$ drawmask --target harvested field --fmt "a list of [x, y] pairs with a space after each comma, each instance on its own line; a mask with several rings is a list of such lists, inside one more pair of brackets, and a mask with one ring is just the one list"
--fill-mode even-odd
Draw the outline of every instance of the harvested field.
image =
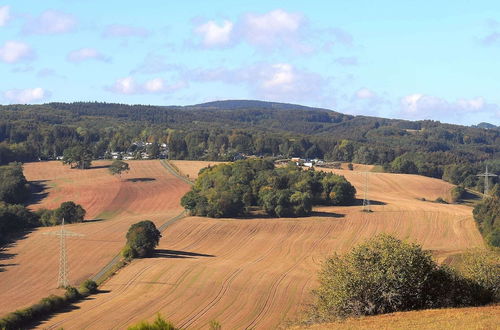
[[224, 163], [225, 162], [205, 161], [200, 161], [178, 160], [169, 160], [169, 163], [173, 165], [182, 175], [186, 176], [191, 179], [195, 179], [198, 177], [198, 173], [201, 169], [206, 167]]
[[[470, 208], [459, 205], [448, 205], [421, 201], [416, 198], [434, 199], [439, 196], [446, 196], [451, 186], [442, 181], [413, 175], [375, 174], [369, 178], [372, 186], [370, 197], [374, 200], [373, 213], [360, 212], [362, 206], [317, 208], [313, 216], [306, 218], [284, 219], [214, 219], [194, 217], [185, 218], [168, 228], [160, 243], [158, 255], [154, 258], [137, 260], [109, 280], [102, 288], [108, 292], [77, 304], [78, 308], [72, 312], [58, 315], [41, 325], [43, 327], [72, 329], [93, 328], [122, 328], [141, 319], [152, 319], [158, 311], [179, 327], [193, 329], [206, 328], [209, 321], [215, 319], [221, 322], [224, 328], [233, 329], [251, 328], [266, 329], [275, 328], [298, 315], [310, 298], [310, 291], [315, 287], [316, 273], [324, 257], [337, 251], [341, 253], [367, 238], [383, 232], [391, 233], [399, 237], [420, 243], [441, 261], [470, 247], [483, 247], [482, 239], [473, 222]], [[339, 170], [336, 173], [344, 174], [358, 188], [358, 198], [362, 197], [364, 177], [360, 172]]]
[[[82, 205], [87, 211], [86, 222], [66, 226], [68, 230], [85, 235], [84, 237], [67, 238], [67, 242], [71, 284], [77, 284], [94, 275], [116, 255], [124, 245], [126, 232], [131, 224], [144, 219], [151, 219], [158, 225], [181, 212], [179, 204], [180, 197], [189, 189], [188, 185], [172, 175], [157, 161], [129, 161], [131, 171], [120, 178], [111, 176], [105, 166], [110, 163], [105, 161], [94, 162], [94, 168], [87, 170], [70, 169], [59, 162], [45, 162], [25, 164], [25, 174], [28, 180], [37, 181], [47, 187], [43, 193], [48, 195], [32, 206], [33, 209], [58, 207], [61, 202], [71, 200]], [[0, 315], [31, 304], [50, 294], [61, 292], [56, 289], [59, 257], [59, 243], [56, 237], [43, 235], [44, 232], [58, 230], [54, 227], [36, 229], [3, 252], [11, 257], [7, 262], [13, 266], [6, 267], [6, 271], [0, 273]]]

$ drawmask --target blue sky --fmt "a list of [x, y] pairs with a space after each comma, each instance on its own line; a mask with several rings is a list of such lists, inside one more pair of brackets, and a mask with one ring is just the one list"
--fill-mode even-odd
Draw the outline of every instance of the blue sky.
[[260, 99], [324, 107], [346, 113], [409, 119], [431, 119], [467, 125], [485, 121], [500, 125], [500, 3], [496, 1], [319, 1], [166, 1], [31, 0], [0, 2], [0, 100], [1, 104], [88, 101], [99, 101], [135, 104], [184, 105], [222, 99]]

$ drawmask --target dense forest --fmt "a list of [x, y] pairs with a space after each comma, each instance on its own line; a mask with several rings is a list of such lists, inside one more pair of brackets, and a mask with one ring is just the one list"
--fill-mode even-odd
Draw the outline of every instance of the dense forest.
[[[16, 105], [0, 106], [0, 164], [53, 159], [72, 154], [70, 148], [84, 150], [94, 158], [111, 158], [112, 153], [135, 153], [139, 158], [147, 152], [152, 158], [161, 157], [158, 146], [163, 145], [168, 151], [164, 156], [175, 159], [233, 160], [246, 155], [268, 156], [279, 158], [297, 157], [382, 165], [386, 171], [418, 174], [440, 178], [455, 183], [482, 190], [483, 182], [476, 177], [487, 163], [491, 171], [500, 173], [500, 131], [498, 127], [485, 128], [454, 125], [431, 121], [410, 121], [346, 115], [325, 109], [311, 108], [296, 105], [255, 101], [220, 101], [191, 106], [149, 106], [83, 102], [77, 103], [52, 103], [40, 105]], [[79, 166], [81, 162], [73, 157], [66, 157]], [[141, 143], [148, 143], [147, 149], [141, 150]]]
[[274, 217], [305, 216], [311, 214], [313, 205], [348, 205], [354, 203], [356, 189], [342, 176], [315, 170], [305, 171], [293, 163], [285, 167], [276, 168], [272, 160], [254, 159], [247, 159], [228, 164], [222, 164], [202, 170], [191, 190], [181, 200], [181, 204], [194, 215], [214, 217], [234, 217], [248, 215], [253, 206], [262, 209], [269, 215]]

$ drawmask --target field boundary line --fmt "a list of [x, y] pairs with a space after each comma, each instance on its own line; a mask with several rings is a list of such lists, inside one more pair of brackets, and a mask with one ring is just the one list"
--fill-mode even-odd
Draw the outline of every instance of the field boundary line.
[[159, 161], [163, 166], [164, 167], [172, 174], [183, 181], [189, 184], [189, 185], [193, 185], [193, 181], [192, 181], [188, 178], [180, 173], [180, 171], [177, 171], [172, 164], [171, 164], [166, 160], [163, 159]]
[[[95, 275], [91, 279], [100, 284], [106, 280], [112, 274], [108, 274], [122, 259], [121, 250], [118, 254]], [[194, 185], [192, 181], [178, 173], [168, 162], [164, 160], [160, 160], [160, 162], [164, 168], [168, 170], [172, 174], [176, 177], [190, 185]], [[177, 221], [187, 216], [187, 212], [184, 210], [179, 214], [171, 218], [158, 227], [158, 231], [162, 232], [169, 226], [173, 224]]]

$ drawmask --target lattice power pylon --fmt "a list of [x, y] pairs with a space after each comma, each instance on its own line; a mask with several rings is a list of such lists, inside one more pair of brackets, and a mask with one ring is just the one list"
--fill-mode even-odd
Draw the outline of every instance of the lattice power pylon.
[[489, 193], [489, 179], [490, 177], [494, 177], [498, 176], [494, 174], [488, 172], [488, 167], [486, 164], [486, 169], [485, 173], [478, 174], [477, 176], [480, 177], [484, 177], [485, 182], [484, 183], [484, 190], [483, 199], [487, 197]]
[[365, 177], [364, 190], [363, 209], [361, 209], [365, 212], [371, 212], [370, 205], [370, 201], [368, 197], [369, 181], [369, 172], [364, 172]]
[[68, 276], [69, 269], [68, 264], [67, 252], [66, 243], [66, 236], [80, 237], [84, 236], [84, 235], [65, 230], [64, 225], [65, 222], [63, 217], [60, 230], [51, 232], [44, 233], [44, 235], [50, 235], [59, 236], [60, 240], [60, 253], [59, 264], [58, 287], [63, 289], [69, 285]]

